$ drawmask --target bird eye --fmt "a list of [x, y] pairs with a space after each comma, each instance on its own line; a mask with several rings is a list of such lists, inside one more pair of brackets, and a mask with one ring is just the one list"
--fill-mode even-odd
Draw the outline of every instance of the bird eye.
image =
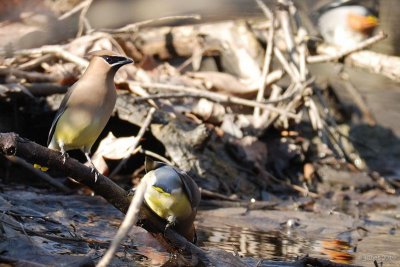
[[118, 63], [121, 63], [126, 62], [126, 58], [125, 57], [115, 56], [107, 56], [105, 55], [101, 57], [109, 64], [113, 66], [114, 65], [121, 65]]
[[108, 56], [102, 56], [103, 59], [108, 62], [110, 61], [110, 57]]

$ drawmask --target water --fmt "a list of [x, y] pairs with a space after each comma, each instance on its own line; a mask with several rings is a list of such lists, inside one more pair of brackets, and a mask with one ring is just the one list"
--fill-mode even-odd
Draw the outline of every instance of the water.
[[236, 227], [207, 227], [201, 226], [198, 230], [199, 246], [206, 248], [211, 247], [219, 248], [243, 257], [248, 257], [261, 258], [270, 260], [293, 261], [297, 258], [306, 255], [313, 257], [324, 258], [339, 263], [345, 263], [349, 264], [353, 262], [355, 256], [352, 248], [348, 242], [334, 239], [314, 240], [305, 238], [297, 234], [291, 232], [273, 231], [266, 232], [254, 231], [248, 228]]

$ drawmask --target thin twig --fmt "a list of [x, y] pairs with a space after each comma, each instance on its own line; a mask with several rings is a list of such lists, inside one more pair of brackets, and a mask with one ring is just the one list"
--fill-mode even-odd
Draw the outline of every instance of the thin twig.
[[297, 32], [298, 38], [300, 41], [300, 42], [297, 47], [298, 52], [299, 56], [299, 65], [300, 79], [302, 82], [305, 81], [308, 73], [308, 70], [306, 64], [306, 52], [307, 50], [306, 45], [305, 38], [307, 35], [307, 34], [306, 30], [302, 27], [300, 27]]
[[[39, 48], [25, 49], [14, 51], [13, 52], [14, 55], [23, 56], [44, 55], [48, 54], [52, 54], [65, 60], [73, 63], [84, 69], [89, 65], [88, 61], [67, 51], [64, 49], [59, 45], [47, 45]], [[7, 53], [3, 50], [1, 51], [0, 52], [0, 56], [3, 56]]]
[[[265, 130], [267, 128], [278, 119], [280, 115], [281, 120], [283, 120], [287, 126], [287, 114], [292, 110], [299, 106], [303, 103], [303, 95], [304, 91], [310, 86], [306, 83], [303, 85], [298, 85], [294, 84], [293, 88], [294, 94], [292, 101], [287, 104], [283, 109], [284, 109], [282, 114], [274, 114], [275, 115], [270, 117], [272, 118], [264, 125], [263, 126]], [[284, 95], [289, 92], [290, 92], [289, 87], [286, 91]]]
[[95, 37], [102, 38], [107, 38], [118, 52], [121, 55], [127, 56], [127, 53], [126, 55], [125, 51], [115, 38], [110, 34], [105, 32], [93, 32], [89, 35], [97, 36]]
[[19, 70], [23, 70], [27, 71], [28, 70], [33, 69], [39, 66], [44, 62], [46, 62], [53, 58], [53, 55], [51, 54], [48, 54], [41, 56], [37, 58], [31, 60], [25, 63], [19, 65], [18, 68]]
[[0, 207], [0, 212], [5, 214], [13, 216], [15, 218], [34, 218], [39, 219], [56, 224], [62, 225], [61, 223], [51, 218], [47, 215], [35, 215], [28, 212], [29, 213], [21, 213], [17, 211], [13, 211], [12, 209], [7, 209], [5, 206], [4, 209], [1, 209]]
[[108, 266], [113, 256], [119, 245], [122, 241], [127, 235], [132, 226], [135, 225], [138, 219], [139, 212], [143, 202], [145, 193], [148, 185], [145, 179], [142, 179], [137, 188], [128, 210], [125, 217], [112, 242], [111, 245], [105, 254], [96, 266], [97, 267], [103, 267]]
[[[84, 242], [87, 244], [95, 244], [99, 246], [103, 246], [107, 245], [108, 246], [111, 242], [98, 240], [88, 238], [84, 238], [76, 236], [73, 237], [57, 236], [53, 234], [48, 234], [44, 232], [40, 232], [32, 230], [25, 228], [23, 224], [18, 222], [18, 225], [10, 222], [9, 220], [3, 219], [4, 215], [0, 216], [0, 223], [5, 224], [14, 230], [22, 232], [32, 242], [31, 236], [36, 236], [44, 238], [50, 240], [58, 242], [80, 242], [80, 243]], [[7, 211], [3, 213], [15, 217], [24, 217], [19, 214]], [[45, 220], [47, 219], [40, 216], [33, 216], [31, 213], [30, 215], [26, 215], [26, 217], [33, 218], [37, 217]], [[51, 220], [51, 222], [55, 223], [60, 224], [59, 222]]]
[[[280, 95], [283, 90], [282, 88], [275, 84], [272, 84], [271, 87], [271, 94], [270, 94], [268, 102], [272, 102], [277, 100], [279, 95]], [[271, 112], [268, 110], [264, 110], [264, 111], [259, 119], [254, 124], [255, 127], [258, 128], [263, 128], [265, 124], [268, 120], [270, 116]], [[291, 95], [286, 97], [289, 99], [289, 98], [292, 99], [292, 98], [296, 92], [295, 92]], [[282, 97], [279, 99], [283, 98], [285, 97]]]
[[[136, 85], [129, 84], [129, 82], [128, 81], [129, 87], [130, 88], [128, 88], [130, 92], [144, 98], [150, 96], [148, 92], [141, 87]], [[153, 107], [158, 108], [158, 105], [150, 98], [148, 101], [149, 104]]]
[[134, 141], [127, 154], [119, 163], [113, 171], [109, 176], [111, 178], [115, 176], [117, 174], [127, 161], [132, 152], [135, 150], [139, 143], [141, 138], [142, 138], [151, 122], [153, 115], [156, 110], [153, 106], [149, 111], [146, 118], [143, 123], [136, 137], [135, 137]]
[[378, 173], [378, 172], [374, 171], [368, 174], [378, 185], [381, 188], [387, 193], [392, 195], [396, 194], [396, 189], [382, 176]]
[[305, 104], [305, 105], [308, 109], [310, 121], [313, 129], [316, 131], [320, 132], [323, 128], [322, 120], [320, 116], [319, 111], [315, 103], [311, 98], [307, 98]]
[[[135, 102], [139, 102], [156, 99], [162, 99], [183, 98], [204, 98], [204, 96], [202, 95], [191, 93], [160, 93], [158, 94], [145, 96], [143, 97], [135, 97], [134, 100]], [[283, 97], [267, 100], [262, 101], [261, 103], [268, 104], [274, 104], [286, 101], [292, 99], [294, 94], [291, 94], [291, 95]]]
[[[264, 63], [262, 71], [262, 75], [260, 81], [256, 100], [261, 102], [264, 98], [266, 79], [267, 76], [270, 68], [270, 66], [272, 59], [273, 46], [274, 34], [274, 17], [272, 13], [264, 3], [260, 0], [256, 0], [257, 3], [271, 22], [271, 26], [272, 25], [269, 29], [267, 40], [267, 47], [266, 49]], [[260, 108], [256, 107], [254, 110], [253, 116], [254, 118], [255, 124], [258, 124], [260, 119]]]
[[386, 38], [387, 38], [387, 34], [386, 34], [382, 31], [381, 30], [378, 34], [368, 39], [367, 39], [352, 47], [341, 50], [334, 54], [324, 55], [308, 56], [307, 59], [307, 63], [313, 64], [316, 63], [326, 62], [330, 61], [337, 60], [349, 54], [363, 49], [377, 42]]
[[83, 35], [84, 28], [86, 27], [88, 31], [89, 29], [90, 31], [90, 26], [88, 20], [86, 16], [89, 9], [93, 1], [94, 0], [87, 0], [85, 1], [85, 5], [82, 9], [81, 13], [79, 17], [79, 26], [77, 34], [76, 38], [77, 37], [79, 37]]
[[164, 157], [154, 152], [149, 150], [141, 149], [140, 152], [147, 156], [149, 156], [162, 161], [163, 162], [167, 163], [169, 165], [173, 165], [175, 164], [171, 162], [171, 161]]
[[348, 162], [353, 162], [352, 159], [352, 157], [348, 154], [343, 145], [341, 141], [335, 136], [335, 132], [332, 131], [330, 127], [330, 125], [328, 125], [326, 121], [322, 121], [322, 122], [324, 126], [323, 130], [326, 132], [327, 138], [328, 138], [332, 148], [333, 148], [333, 152], [335, 152], [337, 156], [341, 158], [346, 160]]
[[82, 2], [78, 5], [73, 8], [59, 17], [58, 20], [63, 20], [73, 15], [81, 10], [85, 7], [87, 6], [87, 4], [85, 0], [84, 2]]
[[[273, 15], [272, 11], [268, 8], [262, 0], [256, 0], [256, 2], [258, 6], [262, 11], [267, 18], [271, 21], [273, 20], [271, 20], [273, 16]], [[273, 25], [272, 23], [271, 25]]]
[[8, 68], [0, 69], [0, 75], [11, 75], [21, 79], [23, 79], [28, 82], [35, 82], [39, 83], [46, 82], [56, 82], [62, 78], [62, 76], [61, 75], [53, 74], [49, 74], [38, 72], [30, 71], [26, 71], [11, 67]]
[[[182, 73], [185, 68], [191, 64], [193, 65], [191, 66], [195, 65], [192, 63], [194, 62], [194, 58], [196, 54], [195, 50], [194, 52], [193, 50], [193, 54], [182, 63], [178, 66], [176, 68], [177, 72]], [[201, 49], [201, 56], [204, 52], [203, 49], [199, 48]], [[198, 71], [198, 68], [195, 68], [192, 70], [197, 71]]]
[[360, 110], [362, 114], [362, 120], [370, 126], [374, 126], [378, 124], [377, 123], [367, 104], [360, 93], [357, 89], [351, 82], [348, 76], [349, 75], [341, 74], [340, 77], [345, 81], [344, 86], [347, 91], [353, 99], [355, 103]]
[[203, 91], [199, 89], [192, 87], [188, 87], [184, 86], [167, 84], [155, 83], [147, 83], [130, 81], [128, 84], [135, 85], [146, 88], [152, 88], [160, 90], [164, 90], [173, 91], [183, 92], [191, 94], [195, 94], [211, 101], [216, 102], [228, 103], [246, 106], [253, 107], [259, 107], [263, 109], [268, 109], [279, 114], [284, 114], [291, 118], [297, 118], [298, 116], [292, 112], [287, 113], [280, 109], [269, 105], [265, 103], [261, 102], [254, 101], [238, 97], [225, 95], [214, 92]]
[[[345, 147], [342, 142], [340, 137], [344, 138], [349, 139], [349, 137], [341, 133], [338, 129], [337, 124], [330, 111], [328, 105], [322, 96], [320, 90], [314, 90], [314, 91], [319, 100], [321, 106], [322, 106], [321, 110], [323, 121], [324, 131], [321, 131], [321, 134], [325, 134], [328, 140], [332, 146], [334, 152], [341, 157], [344, 157], [351, 160], [352, 157], [345, 151]], [[353, 163], [357, 168], [361, 168], [355, 164], [353, 159]], [[350, 140], [354, 143], [358, 141], [355, 140]], [[352, 86], [351, 83], [347, 84], [347, 82], [345, 88], [347, 85]], [[350, 88], [351, 90], [355, 90], [355, 88]], [[325, 138], [322, 135], [321, 138]], [[341, 77], [344, 79], [346, 77]], [[368, 150], [370, 148], [367, 146]], [[330, 129], [332, 126], [332, 130]], [[373, 117], [370, 118], [373, 119]]]
[[277, 16], [279, 20], [282, 32], [283, 32], [284, 38], [286, 45], [286, 47], [292, 62], [295, 63], [295, 44], [293, 36], [293, 31], [291, 26], [289, 10], [289, 1], [285, 0], [279, 0], [279, 7], [277, 12]]
[[241, 200], [237, 199], [234, 199], [222, 194], [210, 191], [206, 189], [202, 188], [200, 188], [201, 196], [202, 194], [202, 200], [204, 196], [205, 197], [216, 199], [220, 199], [233, 202], [238, 202]]
[[287, 186], [298, 192], [302, 193], [305, 195], [307, 195], [313, 198], [317, 198], [320, 196], [316, 193], [312, 192], [297, 185], [292, 184], [286, 181], [281, 180], [276, 177], [271, 173], [267, 171], [266, 172], [271, 179], [276, 182]]
[[18, 222], [19, 225], [21, 230], [25, 236], [29, 241], [31, 244], [35, 244], [34, 243], [32, 239], [27, 233], [25, 230], [25, 228], [21, 222]]
[[304, 103], [304, 98], [303, 94], [298, 94], [290, 103], [286, 105], [286, 107], [284, 111], [285, 112], [284, 114], [280, 116], [280, 120], [282, 121], [284, 125], [282, 126], [286, 129], [287, 129], [289, 125], [288, 124], [288, 118], [286, 115], [286, 113], [292, 110], [294, 110], [300, 106]]
[[125, 26], [118, 29], [101, 29], [100, 31], [114, 34], [121, 33], [125, 33], [134, 32], [138, 30], [141, 27], [155, 23], [167, 22], [169, 21], [182, 20], [189, 19], [200, 20], [201, 16], [197, 14], [192, 14], [194, 15], [187, 15], [169, 16], [160, 18], [152, 19], [147, 20], [135, 23], [129, 24]]
[[56, 83], [25, 83], [23, 87], [34, 96], [47, 96], [57, 94], [65, 94], [70, 86], [65, 85], [61, 85]]
[[282, 53], [279, 49], [278, 47], [274, 47], [274, 54], [277, 58], [286, 72], [290, 77], [293, 81], [297, 81], [298, 79], [295, 74], [291, 66]]

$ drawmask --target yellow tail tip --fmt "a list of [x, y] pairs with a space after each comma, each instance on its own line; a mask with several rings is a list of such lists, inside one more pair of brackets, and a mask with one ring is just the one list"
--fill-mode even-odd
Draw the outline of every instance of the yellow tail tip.
[[48, 167], [42, 166], [38, 164], [33, 164], [33, 166], [35, 169], [39, 169], [43, 172], [46, 172], [49, 168]]

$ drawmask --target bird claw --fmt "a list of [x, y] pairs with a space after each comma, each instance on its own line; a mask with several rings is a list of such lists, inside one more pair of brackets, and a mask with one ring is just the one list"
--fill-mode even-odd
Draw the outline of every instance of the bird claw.
[[176, 218], [173, 216], [171, 216], [167, 219], [167, 223], [164, 229], [164, 233], [167, 229], [172, 228], [174, 227], [176, 222]]
[[61, 153], [61, 155], [63, 158], [63, 164], [65, 164], [67, 158], [69, 158], [68, 152], [67, 154], [65, 151]]
[[89, 152], [85, 152], [85, 157], [86, 157], [88, 162], [89, 162], [91, 170], [91, 173], [94, 173], [95, 177], [95, 183], [96, 183], [100, 173], [99, 172], [96, 168], [90, 157]]
[[95, 167], [93, 165], [91, 168], [91, 173], [94, 173], [95, 177], [95, 182], [96, 184], [99, 174], [99, 173]]

